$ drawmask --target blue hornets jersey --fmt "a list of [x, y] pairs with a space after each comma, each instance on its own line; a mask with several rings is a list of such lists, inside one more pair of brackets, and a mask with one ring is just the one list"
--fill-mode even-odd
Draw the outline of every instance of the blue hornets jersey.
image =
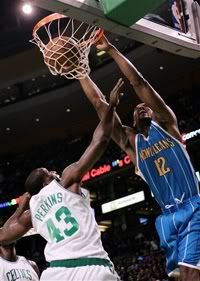
[[173, 205], [176, 205], [198, 194], [199, 194], [198, 180], [188, 155], [182, 143], [177, 140], [152, 120], [149, 130], [149, 134], [147, 138], [141, 134], [137, 134], [136, 139], [136, 148], [137, 166], [140, 176], [146, 181], [155, 197], [161, 208], [167, 208]]

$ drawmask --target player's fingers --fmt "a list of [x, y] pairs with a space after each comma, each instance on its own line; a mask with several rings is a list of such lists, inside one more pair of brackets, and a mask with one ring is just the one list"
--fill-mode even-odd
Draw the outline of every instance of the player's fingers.
[[118, 105], [121, 99], [124, 94], [120, 92], [119, 91], [116, 95], [116, 101], [117, 105]]
[[101, 45], [104, 43], [107, 43], [107, 40], [104, 34], [98, 39], [98, 42], [97, 40], [95, 44], [97, 47], [98, 44]]
[[102, 46], [104, 42], [102, 38], [100, 38], [95, 44], [95, 45], [97, 49], [102, 47]]
[[21, 196], [20, 195], [19, 201], [19, 205], [16, 211], [16, 215], [19, 216], [26, 210], [29, 209], [29, 202], [31, 197], [29, 193], [27, 192], [25, 193]]
[[123, 83], [123, 79], [121, 78], [119, 78], [117, 83], [116, 86], [118, 86], [122, 84]]
[[121, 77], [118, 81], [117, 86], [118, 90], [119, 89], [124, 85], [124, 82], [122, 78]]
[[118, 90], [120, 87], [121, 89], [121, 87], [123, 84], [124, 83], [122, 78], [118, 79], [118, 81], [112, 91], [114, 92]]
[[19, 206], [22, 210], [25, 206], [26, 208], [28, 203], [29, 203], [30, 199], [30, 194], [27, 192], [25, 193], [20, 197], [19, 202]]

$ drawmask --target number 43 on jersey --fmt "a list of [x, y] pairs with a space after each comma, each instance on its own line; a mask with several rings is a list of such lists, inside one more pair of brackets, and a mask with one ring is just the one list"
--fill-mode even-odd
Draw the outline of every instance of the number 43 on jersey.
[[[51, 238], [56, 240], [56, 242], [59, 242], [63, 240], [67, 237], [69, 237], [76, 233], [78, 231], [79, 227], [79, 225], [77, 221], [74, 217], [71, 216], [71, 213], [68, 208], [63, 206], [56, 211], [55, 216], [56, 221], [61, 224], [64, 220], [65, 225], [66, 223], [66, 227], [63, 232], [58, 228], [55, 225], [52, 219], [48, 219], [47, 224], [48, 231]], [[64, 219], [63, 218], [64, 215]]]

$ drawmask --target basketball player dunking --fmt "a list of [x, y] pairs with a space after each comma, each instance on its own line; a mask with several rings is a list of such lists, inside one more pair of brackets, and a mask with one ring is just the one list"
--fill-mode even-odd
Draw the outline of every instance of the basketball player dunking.
[[[178, 127], [175, 115], [159, 95], [128, 60], [103, 36], [97, 44], [97, 48], [107, 52], [115, 61], [123, 73], [128, 79], [133, 87], [137, 95], [143, 103], [138, 104], [133, 111], [133, 128], [127, 127], [122, 125], [118, 116], [116, 115], [112, 138], [129, 156], [137, 168], [141, 177], [146, 181], [154, 195], [162, 210], [162, 215], [157, 218], [156, 223], [156, 228], [160, 237], [161, 246], [165, 251], [167, 262], [167, 271], [170, 276], [179, 264], [182, 281], [200, 281], [200, 276], [199, 272], [200, 266], [200, 245], [199, 241], [200, 237], [200, 201], [198, 183], [196, 176], [188, 155], [181, 141], [182, 139]], [[88, 98], [96, 109], [100, 119], [106, 110], [107, 106], [105, 98], [99, 89], [88, 76], [84, 79], [80, 80], [82, 87]]]
[[86, 172], [91, 168], [104, 152], [110, 139], [113, 126], [115, 108], [118, 104], [120, 92], [123, 82], [120, 78], [111, 93], [109, 106], [94, 133], [92, 141], [78, 162], [72, 164], [64, 169], [61, 178], [53, 171], [49, 171], [44, 168], [39, 168], [31, 172], [27, 179], [25, 184], [27, 191], [31, 194], [30, 207], [7, 221], [4, 227], [0, 229], [0, 244], [7, 244], [15, 240], [23, 235], [33, 226], [36, 232], [42, 236], [47, 242], [45, 253], [46, 260], [50, 263], [50, 267], [42, 273], [40, 280], [44, 281], [66, 280], [71, 281], [75, 280], [90, 281], [116, 281], [120, 279], [113, 268], [113, 265], [102, 245], [100, 235], [93, 211], [90, 206], [89, 193], [80, 186], [81, 181]]

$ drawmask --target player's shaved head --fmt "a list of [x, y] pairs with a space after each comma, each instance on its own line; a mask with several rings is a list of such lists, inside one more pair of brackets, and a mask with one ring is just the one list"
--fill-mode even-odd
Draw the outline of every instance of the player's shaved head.
[[25, 189], [32, 195], [34, 195], [38, 193], [43, 187], [44, 180], [45, 174], [44, 170], [42, 168], [38, 168], [34, 170], [29, 174], [29, 175], [26, 180], [25, 185]]

